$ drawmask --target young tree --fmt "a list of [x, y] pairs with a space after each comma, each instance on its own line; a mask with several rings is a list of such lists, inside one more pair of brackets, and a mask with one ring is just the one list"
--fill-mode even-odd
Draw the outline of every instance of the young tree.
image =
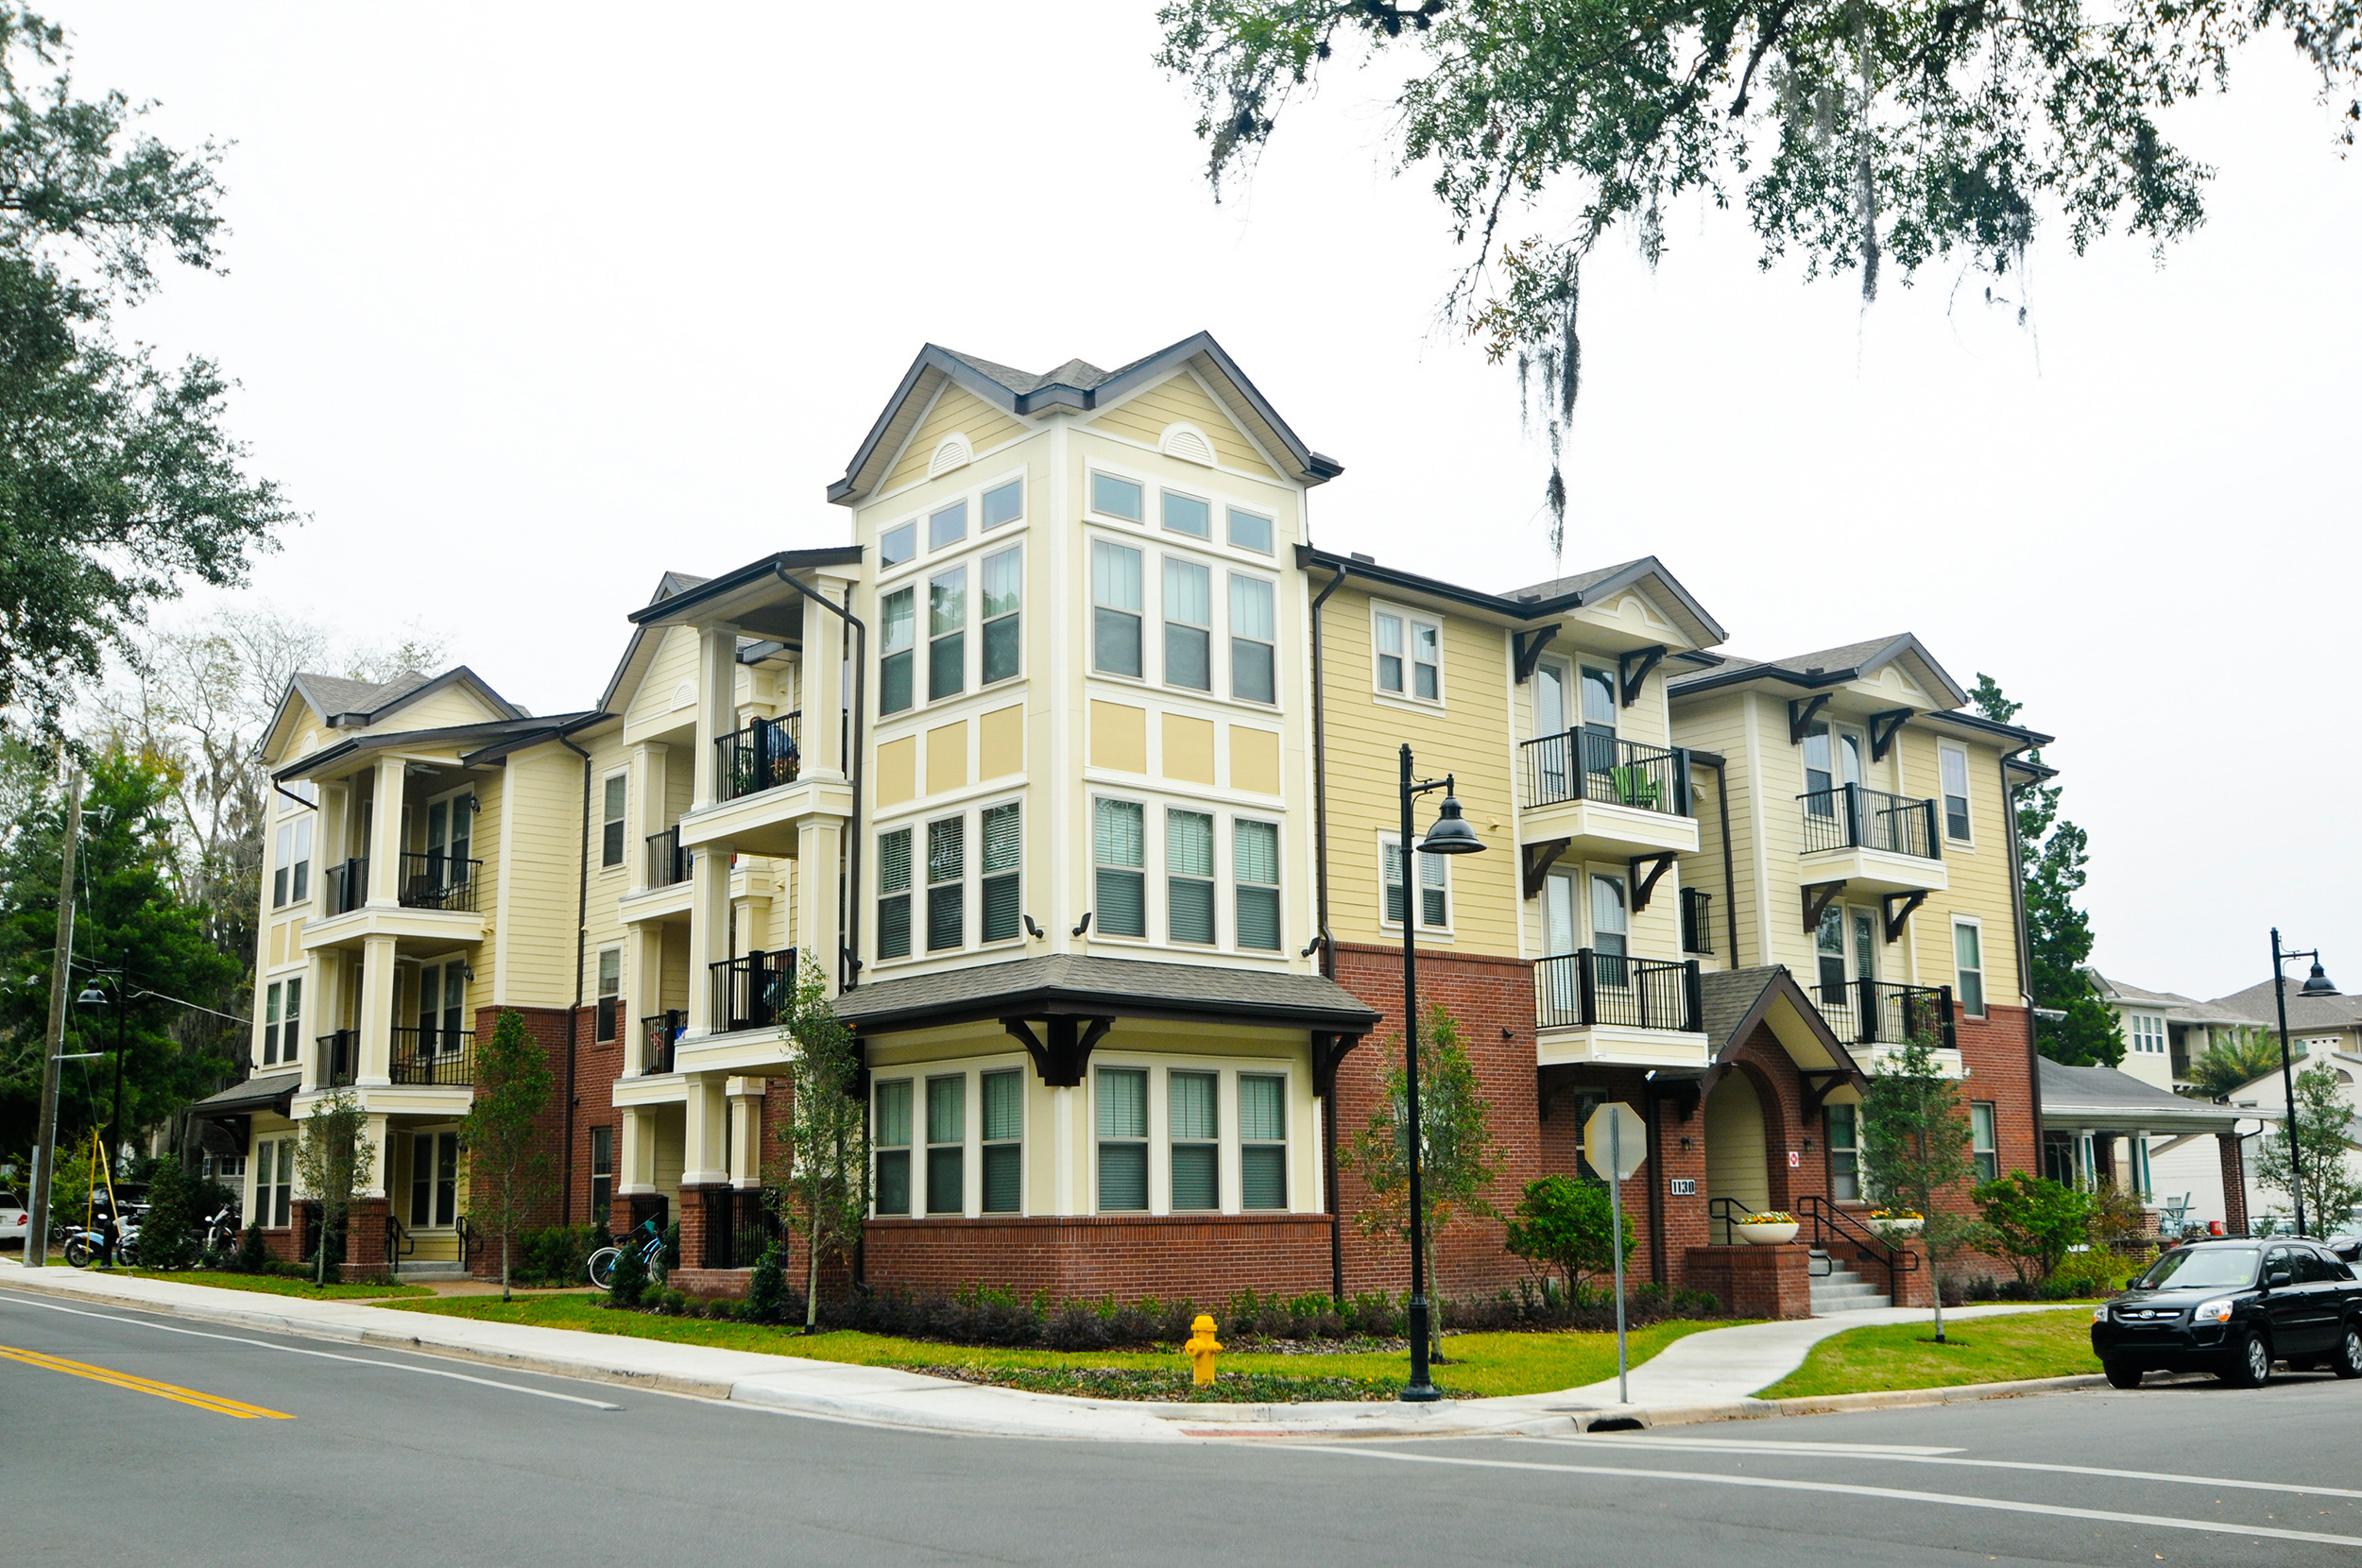
[[297, 1172], [300, 1188], [321, 1206], [320, 1246], [316, 1260], [316, 1284], [325, 1284], [329, 1257], [341, 1250], [347, 1223], [360, 1183], [376, 1159], [377, 1150], [366, 1133], [367, 1116], [351, 1090], [339, 1088], [324, 1094], [314, 1105], [305, 1121], [297, 1152]]
[[458, 1132], [469, 1159], [469, 1207], [471, 1220], [499, 1236], [503, 1300], [510, 1299], [514, 1239], [551, 1188], [549, 1154], [538, 1145], [539, 1121], [555, 1085], [542, 1048], [529, 1036], [520, 1014], [504, 1009], [489, 1039], [477, 1046], [475, 1065], [476, 1096]]
[[2091, 1233], [2092, 1204], [2088, 1195], [2049, 1179], [2016, 1170], [1972, 1190], [1985, 1225], [2009, 1258], [2020, 1283], [2048, 1278], [2071, 1248], [2087, 1243]]
[[1937, 1343], [1944, 1342], [1940, 1264], [1980, 1237], [1980, 1226], [1968, 1216], [1943, 1209], [1939, 1202], [1945, 1192], [1974, 1179], [1973, 1135], [1966, 1111], [1960, 1103], [1956, 1084], [1938, 1070], [1933, 1041], [1921, 1034], [1890, 1054], [1871, 1076], [1860, 1116], [1860, 1173], [1868, 1195], [1891, 1210], [1909, 1210], [1925, 1217], [1921, 1235], [1931, 1268], [1940, 1276], [1931, 1281]]
[[[1587, 1277], [1613, 1273], [1617, 1256], [1610, 1238], [1615, 1226], [1612, 1207], [1605, 1183], [1553, 1174], [1529, 1184], [1506, 1226], [1506, 1250], [1529, 1262], [1556, 1268], [1565, 1281], [1570, 1301], [1579, 1284]], [[1634, 1248], [1633, 1220], [1626, 1215], [1621, 1234], [1621, 1250], [1628, 1260]]]
[[[2358, 1139], [2354, 1113], [2343, 1097], [2336, 1070], [2325, 1063], [2308, 1067], [2295, 1077], [2295, 1105], [2291, 1122], [2302, 1175], [2302, 1191], [2308, 1230], [2322, 1235], [2350, 1218], [2357, 1204], [2362, 1204], [2362, 1183], [2357, 1183], [2347, 1157]], [[2290, 1166], [2288, 1124], [2278, 1133], [2264, 1136], [2252, 1167], [2260, 1186], [2285, 1196], [2297, 1191], [2296, 1177]]]
[[[1436, 1251], [1444, 1232], [1461, 1215], [1499, 1218], [1487, 1194], [1500, 1174], [1499, 1152], [1489, 1128], [1489, 1103], [1480, 1097], [1478, 1077], [1463, 1048], [1457, 1021], [1444, 1005], [1431, 1005], [1420, 1031], [1420, 1164], [1426, 1273], [1432, 1283]], [[1356, 1223], [1367, 1236], [1408, 1239], [1410, 1234], [1408, 1082], [1402, 1064], [1402, 1039], [1392, 1037], [1384, 1091], [1369, 1123], [1346, 1147], [1343, 1163], [1367, 1186], [1370, 1202], [1356, 1215]], [[1440, 1292], [1433, 1292], [1436, 1309], [1430, 1316], [1439, 1352], [1442, 1315]]]
[[782, 1148], [781, 1219], [807, 1243], [806, 1332], [816, 1332], [822, 1258], [848, 1259], [861, 1239], [869, 1203], [869, 1154], [865, 1109], [861, 1091], [862, 1054], [857, 1040], [833, 1012], [825, 972], [806, 954], [799, 958], [792, 1011], [782, 1024], [782, 1034], [793, 1044], [788, 1122], [778, 1133]]
[[2194, 1097], [2215, 1101], [2227, 1100], [2234, 1092], [2266, 1076], [2277, 1073], [2282, 1064], [2282, 1043], [2271, 1031], [2241, 1025], [2212, 1045], [2191, 1064], [2191, 1084], [2187, 1092]]
[[187, 1269], [197, 1260], [199, 1185], [184, 1168], [177, 1151], [169, 1150], [153, 1162], [148, 1175], [147, 1208], [140, 1222], [139, 1255], [143, 1267], [162, 1270]]

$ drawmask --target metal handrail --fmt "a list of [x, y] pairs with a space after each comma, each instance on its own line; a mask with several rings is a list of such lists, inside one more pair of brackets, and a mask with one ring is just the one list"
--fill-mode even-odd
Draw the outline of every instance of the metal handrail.
[[1802, 817], [1805, 854], [1845, 848], [1863, 848], [1931, 860], [1942, 860], [1941, 838], [1937, 829], [1937, 801], [1901, 796], [1849, 783], [1830, 789], [1807, 792], [1798, 796]]
[[1584, 949], [1537, 960], [1534, 964], [1537, 1028], [1588, 1028], [1603, 1025], [1692, 1032], [1700, 1031], [1703, 1012], [1700, 972], [1696, 960], [1653, 961]]
[[424, 853], [404, 852], [400, 859], [402, 877], [398, 891], [398, 902], [403, 908], [438, 910], [461, 912], [477, 912], [477, 889], [484, 861], [480, 859], [466, 859], [436, 851]]
[[416, 1238], [388, 1209], [385, 1221], [385, 1261], [389, 1273], [398, 1267], [399, 1259], [415, 1252]]
[[1691, 814], [1687, 751], [1645, 745], [1604, 733], [1577, 728], [1536, 738], [1521, 743], [1523, 803], [1528, 809], [1582, 800], [1681, 816]]
[[753, 719], [745, 727], [716, 738], [716, 799], [727, 801], [794, 783], [800, 775], [800, 708], [774, 719]]
[[683, 849], [679, 842], [679, 830], [677, 825], [646, 837], [646, 862], [645, 886], [654, 889], [676, 885], [689, 879], [693, 862], [693, 852]]
[[357, 1031], [345, 1029], [317, 1037], [318, 1082], [322, 1086], [332, 1088], [354, 1086], [357, 1076]]
[[1811, 989], [1816, 1005], [1843, 1044], [1902, 1045], [1924, 1033], [1933, 1035], [1940, 1049], [1957, 1049], [1957, 1035], [1950, 986], [1932, 987], [1857, 979], [1840, 986], [1816, 985]]
[[686, 1027], [686, 1011], [676, 1009], [642, 1018], [641, 1023], [646, 1044], [642, 1075], [671, 1073], [674, 1069], [675, 1046]]
[[455, 1219], [455, 1231], [459, 1243], [462, 1268], [472, 1263], [482, 1245], [481, 1234], [467, 1215], [462, 1214]]
[[770, 952], [758, 949], [739, 958], [715, 962], [709, 966], [714, 989], [714, 1012], [718, 1033], [772, 1027], [785, 1020], [792, 1007], [798, 952], [792, 948]]
[[1814, 1193], [1800, 1200], [1794, 1210], [1802, 1220], [1810, 1223], [1814, 1248], [1824, 1251], [1830, 1238], [1842, 1239], [1867, 1255], [1874, 1255], [1887, 1267], [1890, 1304], [1897, 1299], [1899, 1273], [1920, 1270], [1919, 1255], [1905, 1248], [1897, 1248], [1826, 1198]]
[[466, 1030], [413, 1028], [397, 1028], [392, 1031], [392, 1048], [389, 1060], [389, 1080], [398, 1084], [450, 1086], [472, 1085], [474, 1031]]

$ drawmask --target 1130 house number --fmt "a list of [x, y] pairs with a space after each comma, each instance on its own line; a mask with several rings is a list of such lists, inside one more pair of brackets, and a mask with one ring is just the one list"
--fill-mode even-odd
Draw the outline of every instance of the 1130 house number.
[[1693, 1178], [1669, 1178], [1669, 1196], [1695, 1196], [1697, 1191], [1697, 1180]]

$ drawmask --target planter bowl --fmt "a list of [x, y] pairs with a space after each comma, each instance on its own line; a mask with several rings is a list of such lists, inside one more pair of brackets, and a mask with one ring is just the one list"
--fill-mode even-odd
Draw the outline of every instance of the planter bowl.
[[1873, 1220], [1869, 1222], [1874, 1229], [1890, 1237], [1908, 1237], [1920, 1234], [1924, 1226], [1924, 1219], [1913, 1218]]
[[1798, 1233], [1799, 1225], [1795, 1220], [1771, 1223], [1734, 1223], [1731, 1228], [1740, 1240], [1749, 1244], [1763, 1245], [1777, 1245], [1791, 1242]]

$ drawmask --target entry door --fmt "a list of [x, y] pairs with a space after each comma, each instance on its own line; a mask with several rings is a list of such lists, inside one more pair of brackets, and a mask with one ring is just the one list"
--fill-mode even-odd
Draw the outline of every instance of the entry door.
[[1870, 909], [1853, 908], [1848, 912], [1852, 942], [1853, 979], [1874, 980], [1878, 979], [1878, 957], [1881, 942], [1878, 912]]
[[1546, 660], [1536, 666], [1533, 686], [1533, 738], [1546, 742], [1537, 746], [1539, 802], [1554, 802], [1568, 799], [1568, 703], [1567, 699], [1568, 667], [1562, 662]]
[[410, 1227], [414, 1229], [453, 1227], [456, 1219], [457, 1134], [453, 1132], [416, 1133], [412, 1142]]
[[419, 990], [419, 1050], [423, 1056], [460, 1048], [463, 1025], [467, 966], [456, 960], [421, 968]]
[[1617, 763], [1616, 674], [1612, 670], [1583, 666], [1580, 678], [1585, 773], [1596, 777], [1594, 799], [1615, 799], [1611, 771]]
[[1542, 966], [1547, 976], [1544, 1007], [1549, 1023], [1562, 1024], [1580, 1019], [1581, 993], [1577, 961], [1572, 957], [1582, 946], [1578, 902], [1578, 878], [1571, 873], [1554, 873], [1545, 878], [1543, 899], [1545, 957], [1559, 960]]
[[427, 807], [425, 856], [427, 883], [429, 887], [438, 890], [445, 885], [444, 868], [447, 850], [447, 837], [450, 808], [447, 802], [437, 801]]

